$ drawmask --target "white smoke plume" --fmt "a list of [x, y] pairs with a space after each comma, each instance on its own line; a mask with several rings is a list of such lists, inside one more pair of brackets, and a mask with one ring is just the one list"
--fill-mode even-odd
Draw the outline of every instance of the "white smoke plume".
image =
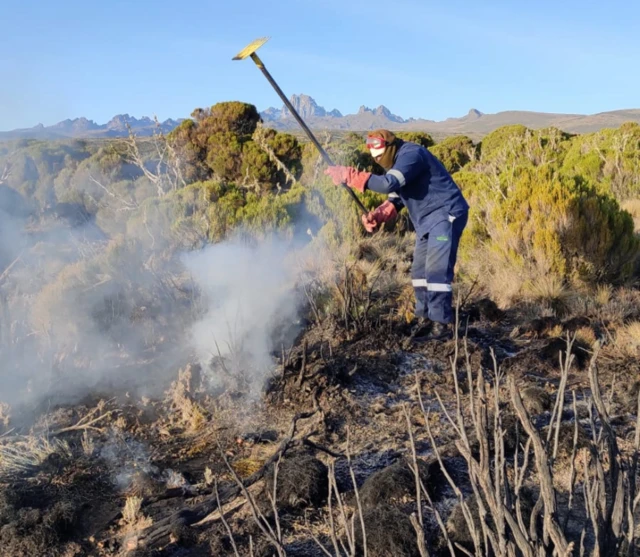
[[[201, 364], [212, 391], [229, 387], [257, 396], [282, 347], [289, 345], [300, 328], [299, 315], [302, 300], [295, 287], [302, 242], [275, 237], [258, 241], [239, 234], [231, 239], [163, 262], [159, 269], [150, 270], [147, 262], [156, 256], [127, 249], [126, 237], [121, 245], [101, 236], [94, 223], [70, 226], [55, 220], [48, 222], [4, 212], [0, 250], [1, 272], [19, 256], [19, 260], [0, 284], [0, 401], [29, 408], [36, 404], [72, 403], [93, 392], [132, 392], [147, 396], [160, 396], [179, 369], [195, 357]], [[153, 230], [159, 252], [166, 247], [157, 228]]]
[[298, 271], [298, 252], [290, 242], [274, 237], [256, 242], [246, 242], [239, 237], [208, 247], [202, 251], [186, 255], [183, 259], [203, 293], [206, 306], [202, 316], [192, 327], [191, 336], [199, 359], [205, 369], [209, 369], [209, 377], [213, 387], [219, 386], [222, 381], [236, 381], [235, 386], [256, 394], [273, 363], [273, 352], [290, 343], [299, 329], [299, 311], [301, 300], [295, 288]]
[[[133, 202], [134, 194], [121, 188], [134, 174], [117, 182], [77, 145], [69, 149], [76, 160], [68, 165], [63, 143], [49, 148], [48, 155], [26, 142], [14, 152], [0, 144], [0, 163], [9, 156], [12, 174], [0, 184], [0, 400], [14, 408], [32, 409], [38, 404], [74, 403], [90, 394], [137, 394], [150, 397], [161, 396], [180, 368], [198, 359], [212, 390], [231, 387], [256, 396], [282, 350], [300, 330], [299, 318], [301, 299], [296, 290], [298, 256], [310, 239], [305, 225], [322, 226], [308, 214], [293, 226], [302, 237], [273, 237], [258, 241], [245, 231], [224, 242], [178, 256], [175, 245], [201, 245], [207, 236], [195, 225], [186, 224], [177, 232], [171, 228], [180, 220], [171, 214], [172, 198], [150, 199], [155, 194], [142, 179], [140, 195], [152, 203]], [[43, 174], [37, 165], [46, 163], [51, 167]], [[64, 166], [64, 171], [55, 176], [55, 165]], [[121, 194], [133, 200], [123, 205]]]

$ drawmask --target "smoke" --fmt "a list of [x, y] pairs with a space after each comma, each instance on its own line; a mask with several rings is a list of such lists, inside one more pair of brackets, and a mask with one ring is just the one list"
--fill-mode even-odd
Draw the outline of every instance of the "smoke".
[[[82, 395], [117, 369], [123, 363], [114, 358], [118, 352], [118, 340], [113, 336], [117, 328], [105, 332], [99, 312], [115, 308], [111, 301], [124, 291], [122, 277], [103, 273], [99, 261], [108, 243], [93, 222], [70, 226], [66, 221], [20, 210], [21, 195], [4, 196], [0, 214], [0, 399], [14, 406], [21, 404], [30, 405], [47, 397], [51, 400], [69, 400]], [[121, 262], [121, 271], [133, 269], [134, 263], [124, 257]], [[129, 349], [137, 340], [134, 334], [127, 342]]]
[[300, 330], [301, 295], [296, 291], [300, 261], [310, 237], [289, 239], [275, 235], [258, 241], [240, 233], [227, 241], [197, 251], [167, 256], [167, 232], [149, 218], [145, 226], [154, 237], [153, 251], [126, 237], [108, 239], [92, 221], [79, 224], [18, 211], [19, 195], [0, 210], [0, 275], [7, 272], [0, 282], [0, 399], [15, 408], [32, 408], [37, 404], [75, 403], [90, 393], [132, 392], [143, 396], [161, 396], [181, 367], [195, 359], [201, 364], [210, 390], [231, 388], [256, 397], [283, 347], [288, 347]]
[[290, 242], [274, 237], [250, 243], [239, 236], [226, 242], [208, 247], [200, 252], [185, 255], [183, 261], [204, 294], [203, 301], [207, 308], [189, 331], [200, 363], [210, 372], [208, 376], [213, 388], [223, 386], [231, 381], [233, 387], [244, 389], [255, 396], [273, 365], [273, 352], [283, 346], [289, 346], [299, 329], [299, 311], [301, 300], [295, 288], [300, 251]]
[[120, 491], [125, 492], [133, 487], [137, 480], [158, 476], [160, 469], [152, 463], [152, 459], [145, 445], [139, 441], [122, 432], [112, 429], [107, 440], [99, 450], [99, 456], [111, 467], [113, 482]]
[[[310, 237], [305, 233], [308, 225], [317, 230], [323, 220], [303, 211], [288, 230], [301, 233], [293, 238], [276, 234], [258, 241], [246, 230], [224, 242], [188, 253], [176, 253], [177, 239], [196, 246], [208, 236], [208, 224], [182, 208], [172, 215], [172, 204], [197, 204], [189, 195], [152, 198], [158, 193], [146, 179], [131, 179], [101, 171], [100, 161], [108, 165], [113, 161], [88, 154], [83, 146], [45, 146], [23, 142], [12, 151], [0, 144], [0, 163], [11, 162], [11, 174], [0, 185], [0, 401], [11, 405], [14, 416], [23, 408], [76, 402], [89, 394], [161, 396], [181, 367], [199, 361], [211, 392], [229, 388], [257, 397], [283, 348], [289, 346], [300, 330], [301, 297], [297, 289], [301, 257], [306, 257]], [[88, 176], [99, 176], [100, 188]]]
[[10, 188], [0, 184], [0, 273], [10, 265], [27, 245], [26, 239], [22, 231], [27, 213], [21, 202], [22, 198], [19, 194]]

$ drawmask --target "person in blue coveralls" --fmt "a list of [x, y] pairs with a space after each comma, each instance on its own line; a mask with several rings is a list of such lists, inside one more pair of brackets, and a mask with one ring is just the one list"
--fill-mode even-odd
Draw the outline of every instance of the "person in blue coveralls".
[[405, 206], [416, 231], [416, 238], [411, 275], [416, 301], [415, 315], [418, 319], [411, 332], [410, 340], [449, 339], [453, 336], [452, 284], [459, 242], [467, 223], [469, 206], [460, 189], [442, 163], [429, 150], [418, 144], [397, 138], [390, 130], [379, 129], [368, 134], [366, 144], [373, 158], [386, 172], [382, 176], [345, 166], [330, 166], [325, 171], [337, 186], [343, 184], [363, 193], [366, 189], [387, 195], [387, 199], [373, 211], [361, 217], [367, 231], [372, 232], [382, 224], [395, 218], [400, 210]]

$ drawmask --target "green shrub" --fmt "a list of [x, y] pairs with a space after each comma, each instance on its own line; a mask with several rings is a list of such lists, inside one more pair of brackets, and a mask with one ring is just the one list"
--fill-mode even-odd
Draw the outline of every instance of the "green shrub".
[[234, 101], [230, 102], [221, 102], [211, 107], [210, 114], [206, 120], [212, 132], [228, 132], [234, 134], [241, 140], [248, 140], [255, 130], [260, 118], [259, 114], [255, 106], [250, 104]]
[[410, 142], [416, 143], [426, 148], [432, 147], [435, 143], [432, 136], [425, 132], [415, 132], [411, 131], [409, 132], [399, 132], [395, 133], [396, 137], [405, 141]]
[[483, 161], [495, 159], [499, 154], [507, 149], [515, 147], [523, 144], [528, 130], [525, 126], [518, 124], [501, 127], [486, 135], [482, 140], [479, 145], [480, 154]]
[[[223, 102], [215, 105], [208, 110], [196, 109], [192, 114], [193, 120], [186, 120], [167, 136], [171, 146], [186, 160], [185, 179], [189, 182], [214, 179], [227, 183], [242, 185], [264, 193], [286, 184], [285, 175], [271, 156], [275, 156], [279, 162], [296, 176], [301, 174], [301, 149], [295, 137], [272, 130], [258, 130], [260, 118], [255, 106], [238, 102]], [[259, 131], [268, 149], [261, 147], [254, 139], [254, 134]]]
[[577, 137], [573, 141], [561, 168], [562, 173], [571, 177], [575, 176], [584, 178], [595, 184], [604, 192], [610, 192], [620, 201], [640, 196], [640, 125], [636, 123], [629, 123], [621, 126], [617, 129], [605, 129], [598, 132]]
[[223, 181], [234, 182], [241, 178], [242, 158], [243, 144], [237, 136], [231, 132], [221, 132], [217, 131], [208, 136], [206, 146], [207, 151], [206, 160], [207, 164], [213, 172], [212, 177]]
[[155, 243], [154, 247], [161, 243], [170, 249], [188, 249], [201, 248], [204, 244], [222, 241], [237, 227], [242, 225], [246, 232], [258, 237], [266, 232], [291, 228], [295, 216], [302, 205], [306, 191], [299, 183], [282, 194], [260, 194], [232, 185], [211, 181], [193, 183], [164, 197], [146, 200], [130, 218], [127, 225], [127, 234], [148, 247]]
[[458, 172], [474, 158], [475, 159], [477, 149], [470, 138], [466, 136], [452, 136], [445, 139], [441, 142], [432, 146], [430, 150], [443, 164], [450, 173]]
[[462, 250], [467, 263], [473, 259], [477, 262], [479, 249], [490, 256], [481, 260], [487, 276], [494, 276], [506, 268], [534, 281], [550, 273], [569, 283], [593, 283], [602, 282], [623, 283], [631, 278], [640, 248], [640, 240], [634, 235], [633, 220], [627, 212], [621, 210], [616, 200], [612, 196], [598, 192], [596, 188], [585, 180], [568, 178], [541, 168], [523, 170], [507, 193], [486, 191], [484, 200], [471, 216], [471, 223]]

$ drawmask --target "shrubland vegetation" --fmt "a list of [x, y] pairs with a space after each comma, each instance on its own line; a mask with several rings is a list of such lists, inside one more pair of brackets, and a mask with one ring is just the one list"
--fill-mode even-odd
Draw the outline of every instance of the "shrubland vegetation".
[[[153, 241], [155, 227], [176, 246], [191, 248], [225, 238], [240, 226], [257, 234], [275, 230], [291, 233], [304, 216], [333, 241], [342, 243], [364, 237], [355, 209], [341, 190], [330, 187], [322, 172], [321, 161], [310, 143], [302, 144], [289, 134], [263, 128], [254, 106], [232, 101], [199, 110], [166, 137], [140, 140], [45, 142], [24, 140], [3, 145], [0, 151], [0, 168], [6, 168], [2, 184], [11, 194], [11, 210], [34, 215], [57, 215], [77, 222], [92, 221], [110, 238], [122, 233], [145, 244]], [[449, 137], [436, 144], [428, 134], [411, 132], [399, 136], [429, 147], [452, 173], [471, 203], [471, 220], [463, 239], [459, 273], [461, 280], [475, 280], [503, 305], [530, 298], [541, 282], [572, 289], [605, 284], [622, 285], [632, 283], [637, 272], [639, 243], [634, 223], [640, 216], [640, 125], [628, 124], [618, 128], [582, 135], [570, 135], [555, 129], [530, 130], [521, 125], [499, 128], [475, 144], [464, 136]], [[335, 141], [326, 136], [327, 150], [341, 163], [380, 172], [365, 150], [361, 134], [349, 133]], [[374, 207], [382, 197], [368, 192], [363, 196], [367, 207]], [[399, 228], [406, 232], [408, 222], [404, 217]]]
[[[239, 235], [251, 244], [274, 233], [308, 246], [314, 257], [302, 258], [297, 287], [304, 306], [305, 340], [276, 355], [282, 361], [263, 392], [269, 407], [292, 410], [287, 436], [269, 458], [236, 458], [235, 424], [205, 387], [198, 367], [183, 369], [159, 402], [149, 402], [132, 418], [100, 401], [93, 409], [54, 418], [53, 434], [79, 434], [69, 442], [49, 439], [51, 424], [36, 429], [38, 435], [0, 444], [0, 482], [49, 463], [59, 471], [75, 459], [90, 481], [99, 472], [90, 462], [95, 443], [103, 443], [101, 455], [129, 451], [131, 438], [152, 425], [175, 464], [190, 457], [219, 459], [215, 475], [208, 466], [192, 487], [201, 499], [164, 518], [148, 509], [162, 500], [147, 483], [128, 482], [119, 522], [123, 547], [154, 549], [185, 537], [178, 529], [206, 519], [221, 526], [210, 549], [220, 554], [295, 555], [284, 538], [304, 530], [324, 555], [378, 555], [509, 555], [578, 554], [582, 544], [593, 554], [635, 554], [638, 497], [636, 483], [640, 436], [636, 421], [640, 340], [639, 274], [640, 270], [640, 126], [635, 124], [574, 136], [555, 129], [500, 128], [476, 143], [461, 135], [436, 142], [426, 133], [398, 134], [430, 149], [450, 169], [472, 207], [462, 242], [455, 286], [463, 328], [478, 320], [487, 326], [452, 347], [425, 353], [438, 371], [413, 368], [416, 359], [400, 359], [391, 344], [413, 317], [413, 295], [409, 275], [414, 234], [406, 215], [374, 235], [366, 235], [351, 199], [323, 175], [323, 162], [311, 144], [262, 126], [255, 106], [231, 101], [200, 110], [165, 137], [49, 142], [23, 140], [0, 145], [0, 205], [6, 241], [0, 244], [0, 355], [6, 363], [2, 379], [25, 373], [31, 391], [43, 366], [61, 378], [66, 365], [76, 371], [105, 359], [114, 373], [158, 367], [158, 356], [203, 312], [201, 294], [181, 265], [180, 256]], [[19, 504], [8, 496], [0, 501], [0, 540], [25, 555], [62, 542], [79, 517], [70, 506], [16, 521]], [[356, 479], [359, 449], [366, 463], [381, 431], [394, 433], [407, 450], [388, 478]], [[363, 134], [349, 133], [337, 137], [319, 135], [335, 162], [381, 173], [364, 147]], [[279, 459], [290, 446], [319, 447], [308, 439], [324, 427], [323, 452], [342, 461], [342, 473], [307, 456], [291, 467]], [[242, 381], [230, 381], [241, 355], [230, 345], [227, 354], [212, 357], [212, 367], [229, 381], [234, 418]], [[244, 518], [255, 530], [235, 535], [224, 517], [240, 492], [249, 503]], [[395, 414], [383, 423], [368, 393], [359, 400], [353, 397], [367, 380], [385, 395], [375, 404], [395, 406]], [[282, 531], [278, 512], [312, 501], [314, 509], [297, 523], [288, 514]], [[0, 440], [10, 432], [12, 406], [0, 402]], [[30, 521], [48, 534], [35, 550], [27, 544]], [[612, 386], [604, 396], [596, 358], [606, 359]], [[516, 388], [531, 374], [545, 374], [544, 387]], [[96, 345], [82, 339], [108, 338], [110, 353], [96, 352]], [[372, 209], [385, 198], [367, 191], [361, 198]], [[82, 498], [62, 482], [58, 488], [75, 504]], [[298, 421], [320, 418], [296, 437]], [[172, 447], [176, 434], [189, 441], [186, 449]], [[622, 396], [613, 388], [620, 379], [631, 387]], [[265, 493], [249, 491], [267, 474]], [[453, 493], [444, 503], [436, 483]], [[218, 493], [218, 479], [225, 475], [229, 483]], [[103, 419], [116, 423], [107, 435]], [[137, 360], [123, 364], [128, 350]], [[397, 369], [411, 367], [408, 379]], [[112, 537], [100, 548], [105, 556]], [[361, 434], [349, 437], [352, 424]], [[260, 535], [261, 550], [252, 546]]]
[[[38, 273], [23, 277], [10, 270], [2, 278], [28, 297], [18, 303], [31, 309], [29, 318], [5, 324], [5, 334], [16, 342], [34, 330], [49, 338], [56, 315], [65, 314], [63, 299], [87, 299], [92, 320], [108, 319], [108, 323], [95, 323], [96, 330], [121, 330], [136, 307], [149, 307], [156, 296], [169, 291], [180, 253], [196, 250], [238, 234], [253, 240], [273, 234], [315, 243], [317, 252], [323, 249], [334, 273], [330, 281], [314, 279], [307, 287], [307, 295], [313, 290], [315, 317], [334, 314], [352, 332], [362, 331], [390, 312], [401, 322], [411, 320], [413, 298], [407, 274], [413, 238], [411, 223], [403, 211], [398, 221], [370, 238], [362, 228], [357, 209], [342, 189], [333, 187], [323, 173], [323, 162], [311, 144], [262, 126], [255, 106], [230, 101], [197, 111], [167, 136], [105, 140], [54, 141], [21, 140], [0, 145], [0, 205], [9, 220], [28, 230], [0, 254], [3, 270], [27, 254], [36, 258], [39, 248], [46, 257]], [[520, 125], [499, 128], [476, 143], [463, 136], [448, 137], [436, 143], [428, 133], [399, 133], [400, 138], [420, 143], [434, 152], [453, 175], [471, 205], [470, 220], [461, 242], [455, 291], [472, 298], [488, 297], [502, 309], [517, 308], [535, 315], [561, 317], [582, 303], [593, 314], [608, 311], [625, 347], [639, 313], [626, 303], [627, 291], [638, 283], [640, 255], [640, 125], [634, 123], [577, 136], [553, 128], [532, 130]], [[363, 134], [350, 132], [337, 137], [321, 133], [319, 137], [336, 162], [381, 173], [364, 146]], [[82, 241], [74, 248], [46, 232], [53, 222], [82, 233]], [[181, 316], [192, 286], [183, 283], [179, 295], [170, 298]], [[361, 198], [372, 210], [384, 197], [368, 191]], [[141, 265], [135, 271], [118, 263], [127, 260]], [[105, 294], [96, 302], [94, 292]]]

